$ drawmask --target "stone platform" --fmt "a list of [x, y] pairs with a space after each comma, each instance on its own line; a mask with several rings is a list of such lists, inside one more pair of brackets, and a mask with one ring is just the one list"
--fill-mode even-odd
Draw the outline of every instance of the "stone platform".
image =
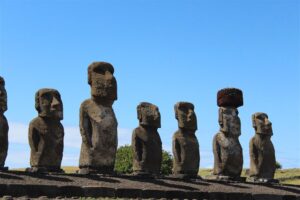
[[30, 174], [25, 172], [11, 171], [6, 172], [0, 172], [0, 197], [7, 196], [37, 198], [42, 196], [50, 198], [94, 197], [95, 198], [103, 197], [120, 198], [151, 198], [158, 199], [162, 198], [167, 199], [183, 199], [238, 200], [265, 200], [269, 199], [276, 200], [300, 200], [300, 186], [273, 184], [259, 184], [249, 183], [227, 182], [220, 182], [209, 180], [194, 179], [192, 180], [181, 180], [170, 177], [152, 178], [140, 178], [128, 175], [116, 176], [92, 175], [64, 174]]

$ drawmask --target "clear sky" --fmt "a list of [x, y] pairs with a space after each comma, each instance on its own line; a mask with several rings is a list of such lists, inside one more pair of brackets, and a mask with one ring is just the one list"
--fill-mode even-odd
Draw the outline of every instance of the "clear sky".
[[37, 90], [45, 87], [54, 88], [60, 91], [64, 105], [65, 146], [63, 164], [77, 166], [81, 141], [78, 125], [79, 121], [79, 107], [82, 101], [90, 97], [90, 91], [87, 81], [87, 66], [94, 61], [106, 61], [112, 63], [115, 69], [115, 76], [118, 82], [118, 99], [113, 106], [119, 123], [119, 145], [130, 144], [132, 131], [138, 124], [135, 107], [144, 100], [153, 103], [159, 107], [162, 118], [162, 128], [158, 130], [162, 139], [164, 149], [171, 151], [171, 138], [177, 127], [173, 107], [177, 101], [189, 101], [194, 103], [198, 121], [197, 135], [200, 145], [201, 156], [200, 167], [213, 167], [212, 138], [218, 130], [218, 108], [216, 104], [216, 95], [218, 90], [227, 87], [237, 87], [244, 91], [244, 106], [239, 108], [242, 125], [242, 134], [240, 138], [244, 153], [244, 167], [249, 167], [249, 158], [248, 143], [254, 132], [251, 122], [251, 115], [255, 112], [266, 112], [273, 125], [274, 136], [272, 140], [276, 150], [277, 159], [285, 168], [300, 167], [300, 1], [296, 0], [218, 0], [192, 0], [166, 1], [152, 0], [105, 0], [0, 0], [0, 75], [5, 78], [8, 95], [9, 110], [5, 114], [9, 121], [10, 127], [9, 137], [10, 143], [6, 165], [12, 168], [29, 166], [29, 148], [27, 136], [28, 123], [37, 115], [34, 105], [34, 95]]

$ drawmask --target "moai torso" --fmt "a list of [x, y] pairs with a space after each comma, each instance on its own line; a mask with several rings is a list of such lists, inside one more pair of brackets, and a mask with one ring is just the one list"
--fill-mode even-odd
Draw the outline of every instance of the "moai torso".
[[161, 165], [162, 159], [162, 143], [159, 134], [157, 130], [160, 126], [160, 114], [157, 107], [152, 104], [143, 102], [137, 107], [138, 113], [138, 118], [140, 122], [140, 126], [136, 128], [133, 132], [132, 137], [133, 159], [133, 172], [138, 175], [147, 174], [152, 175], [156, 175], [160, 174]]
[[62, 171], [60, 168], [63, 155], [64, 137], [64, 130], [63, 126], [60, 122], [63, 118], [63, 107], [60, 95], [58, 91], [53, 89], [40, 89], [36, 94], [36, 108], [39, 113], [39, 116], [31, 121], [29, 127], [29, 132], [28, 137], [31, 150], [30, 158], [30, 162], [31, 168], [27, 170], [33, 172], [51, 171], [58, 172]]
[[178, 121], [179, 130], [174, 133], [172, 141], [172, 146], [174, 158], [173, 163], [173, 175], [193, 176], [197, 176], [199, 168], [200, 157], [198, 140], [195, 135], [195, 131], [197, 130], [197, 121], [196, 116], [194, 112], [194, 108], [193, 104], [186, 102], [178, 102], [175, 106], [175, 117]]
[[173, 168], [173, 174], [178, 174], [197, 175], [199, 170], [199, 164], [200, 160], [199, 147], [198, 141], [196, 137], [193, 133], [188, 135], [179, 130], [173, 136], [173, 153], [174, 157]]
[[219, 176], [225, 176], [231, 178], [239, 178], [242, 171], [243, 163], [243, 157], [242, 148], [238, 139], [241, 134], [241, 124], [240, 119], [238, 116], [238, 112], [237, 107], [243, 105], [243, 101], [242, 92], [238, 89], [232, 88], [229, 88], [218, 91], [218, 98], [217, 102], [219, 107], [219, 118], [220, 130], [214, 137], [213, 142], [214, 164], [213, 174]]
[[88, 82], [91, 87], [91, 92], [92, 98], [84, 101], [81, 105], [80, 110], [80, 130], [82, 138], [82, 142], [79, 163], [80, 173], [84, 174], [93, 173], [111, 173], [113, 172], [116, 155], [118, 141], [117, 140], [117, 126], [118, 124], [112, 106], [113, 102], [117, 99], [117, 85], [115, 77], [113, 76], [114, 70], [113, 66], [111, 64], [103, 62], [93, 62], [88, 68]]
[[132, 140], [132, 145], [135, 150], [134, 152], [133, 169], [134, 172], [143, 172], [151, 174], [159, 174], [162, 160], [162, 143], [159, 135], [157, 131], [158, 130], [149, 129], [142, 127], [138, 127], [133, 131]]
[[220, 132], [215, 135], [215, 136], [213, 140], [213, 148], [215, 159], [214, 171], [212, 172], [216, 175], [222, 175], [227, 176], [236, 177], [240, 176], [242, 169], [243, 163], [243, 159], [242, 148], [238, 139], [225, 136], [224, 133]]
[[8, 123], [6, 117], [2, 114], [0, 114], [0, 168], [4, 166], [7, 155], [8, 147], [8, 128], [9, 130]]
[[117, 148], [117, 121], [114, 112], [112, 108], [96, 104], [93, 100], [89, 99], [82, 103], [80, 113], [81, 118], [80, 121], [81, 131], [84, 136], [85, 134], [87, 142], [83, 142], [81, 147], [80, 164], [82, 166], [92, 166], [96, 168], [100, 168], [103, 166], [113, 166], [115, 161], [115, 157]]
[[4, 117], [4, 113], [7, 109], [7, 94], [5, 88], [5, 82], [3, 78], [1, 76], [0, 79], [0, 171], [2, 167], [3, 169], [7, 155], [8, 147], [8, 132], [9, 128], [7, 120], [5, 116]]
[[271, 123], [268, 119], [267, 114], [263, 113], [254, 113], [252, 117], [253, 126], [256, 132], [254, 137], [250, 141], [249, 147], [250, 157], [250, 176], [256, 178], [273, 179], [276, 167], [276, 163], [275, 152], [274, 147], [270, 139], [273, 134]]
[[41, 117], [38, 117], [31, 121], [29, 128], [29, 138], [31, 149], [30, 165], [33, 167], [43, 167], [51, 169], [60, 169], [63, 153], [63, 148], [64, 144], [63, 142], [64, 134], [64, 130], [62, 124], [58, 121], [49, 121]]

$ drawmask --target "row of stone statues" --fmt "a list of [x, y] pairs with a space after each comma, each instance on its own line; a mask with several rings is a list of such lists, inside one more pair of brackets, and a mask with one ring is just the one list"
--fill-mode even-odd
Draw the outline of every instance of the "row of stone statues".
[[[91, 90], [91, 98], [84, 101], [80, 107], [80, 131], [82, 140], [79, 164], [79, 174], [89, 174], [93, 173], [108, 174], [113, 173], [117, 147], [117, 128], [118, 124], [112, 106], [117, 97], [117, 84], [114, 74], [114, 69], [111, 64], [104, 62], [95, 62], [88, 66], [88, 80]], [[64, 128], [60, 121], [63, 119], [63, 104], [59, 92], [54, 89], [40, 89], [35, 96], [35, 107], [38, 112], [38, 116], [30, 122], [28, 134], [31, 151], [29, 172], [61, 172], [61, 164], [63, 153]], [[241, 134], [241, 124], [237, 108], [243, 105], [243, 95], [241, 90], [233, 88], [226, 88], [217, 93], [217, 103], [219, 107], [219, 119], [220, 131], [214, 136], [213, 143], [214, 162], [213, 179], [240, 179], [243, 163], [242, 148], [238, 139]], [[137, 113], [139, 125], [133, 132], [132, 137], [133, 159], [133, 170], [135, 175], [159, 175], [162, 159], [162, 143], [157, 129], [161, 127], [160, 113], [158, 107], [150, 103], [144, 102], [137, 105]], [[178, 129], [173, 136], [172, 142], [174, 159], [173, 174], [177, 177], [197, 177], [200, 159], [199, 146], [195, 133], [197, 129], [197, 120], [193, 104], [188, 102], [178, 102], [175, 106], [175, 116], [178, 121]], [[270, 121], [266, 113], [256, 113], [251, 116], [256, 135], [250, 140], [250, 175], [255, 180], [273, 180], [275, 169], [275, 154], [273, 145], [270, 139], [273, 133]], [[4, 114], [7, 109], [7, 96], [4, 79], [0, 76], [0, 169], [4, 170], [4, 163], [7, 155], [8, 143], [8, 124]]]

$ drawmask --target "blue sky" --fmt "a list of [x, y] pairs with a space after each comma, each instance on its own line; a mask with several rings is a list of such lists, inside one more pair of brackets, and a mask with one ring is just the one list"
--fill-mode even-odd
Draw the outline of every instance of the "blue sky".
[[300, 2], [296, 0], [246, 0], [208, 1], [184, 0], [176, 1], [141, 0], [131, 1], [114, 0], [108, 1], [84, 0], [0, 0], [0, 75], [5, 78], [9, 101], [9, 109], [6, 114], [10, 124], [10, 141], [9, 152], [6, 164], [11, 168], [29, 166], [29, 147], [27, 139], [27, 125], [38, 114], [34, 108], [34, 94], [38, 89], [46, 87], [58, 89], [61, 93], [64, 104], [65, 147], [63, 165], [78, 165], [79, 151], [81, 140], [78, 127], [79, 119], [79, 107], [82, 101], [90, 96], [90, 90], [87, 81], [87, 66], [94, 61], [106, 61], [112, 63], [115, 68], [115, 76], [118, 82], [118, 99], [113, 106], [119, 123], [119, 145], [130, 144], [131, 132], [138, 124], [135, 107], [144, 100], [153, 103], [159, 107], [162, 117], [162, 127], [159, 131], [163, 142], [163, 148], [171, 152], [171, 138], [177, 127], [173, 109], [174, 104], [179, 101], [189, 101], [194, 103], [198, 120], [198, 128], [197, 135], [200, 145], [201, 156], [200, 167], [207, 168], [213, 166], [212, 151], [212, 138], [218, 130], [218, 108], [216, 104], [216, 94], [218, 90], [227, 87], [237, 87], [244, 91], [244, 106], [239, 109], [242, 126], [242, 135], [240, 139], [244, 153], [244, 167], [249, 167], [248, 143], [254, 132], [251, 122], [251, 115], [255, 112], [267, 112], [273, 124], [274, 135], [272, 139], [276, 150], [277, 159], [285, 168], [300, 167]]

